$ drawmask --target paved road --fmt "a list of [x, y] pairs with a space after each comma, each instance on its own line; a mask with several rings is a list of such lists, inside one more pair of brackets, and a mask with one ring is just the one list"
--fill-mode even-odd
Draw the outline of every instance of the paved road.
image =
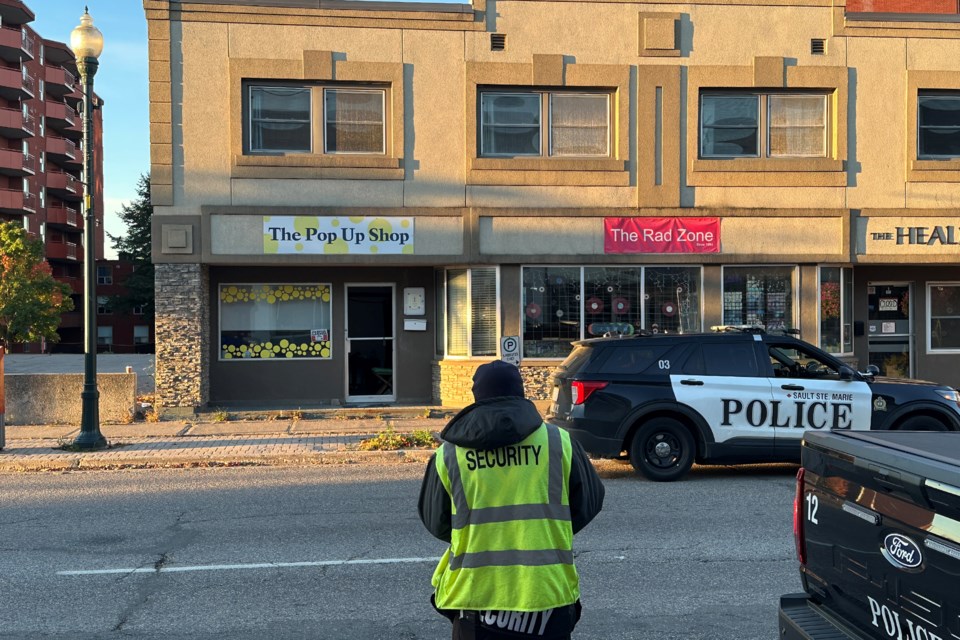
[[[84, 356], [76, 354], [7, 354], [4, 359], [4, 366], [6, 374], [31, 373], [84, 373]], [[154, 354], [97, 354], [97, 373], [123, 373], [127, 366], [131, 366], [137, 375], [138, 395], [153, 394], [155, 390], [154, 373]]]
[[[422, 464], [268, 468], [0, 474], [0, 638], [110, 639], [114, 638], [235, 639], [425, 640], [449, 637], [449, 625], [428, 606], [429, 578], [443, 545], [426, 534], [415, 513]], [[625, 464], [610, 461], [598, 464], [608, 489], [605, 511], [575, 540], [586, 612], [575, 637], [579, 640], [771, 640], [775, 638], [778, 595], [799, 590], [791, 530], [794, 466], [695, 468], [687, 481], [660, 485], [639, 479]], [[114, 571], [66, 575], [61, 572]]]

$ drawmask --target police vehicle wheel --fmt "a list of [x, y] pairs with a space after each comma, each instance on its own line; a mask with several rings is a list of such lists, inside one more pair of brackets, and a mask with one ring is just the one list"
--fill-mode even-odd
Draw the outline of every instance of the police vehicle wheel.
[[656, 418], [644, 424], [635, 434], [629, 450], [631, 463], [636, 470], [647, 478], [654, 481], [672, 481], [680, 478], [687, 473], [693, 463], [695, 452], [695, 443], [689, 431], [679, 422], [670, 418]]
[[909, 418], [902, 423], [897, 430], [912, 431], [948, 431], [947, 426], [935, 418], [921, 415]]

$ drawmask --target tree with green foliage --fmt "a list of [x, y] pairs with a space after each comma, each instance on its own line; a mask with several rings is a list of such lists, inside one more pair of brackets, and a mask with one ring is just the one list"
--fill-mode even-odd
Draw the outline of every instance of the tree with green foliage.
[[0, 227], [0, 345], [7, 347], [15, 343], [39, 342], [42, 338], [52, 342], [60, 341], [57, 332], [62, 314], [73, 309], [70, 285], [54, 280], [49, 264], [45, 261], [42, 241], [29, 236], [19, 222], [1, 222]]
[[155, 302], [154, 267], [151, 257], [151, 222], [153, 207], [150, 201], [150, 175], [141, 175], [137, 187], [137, 197], [132, 203], [122, 206], [119, 216], [127, 227], [127, 234], [123, 236], [108, 235], [120, 259], [131, 262], [133, 266], [133, 270], [123, 283], [127, 293], [111, 298], [110, 305], [117, 313], [127, 313], [136, 307], [142, 307], [144, 315], [151, 320], [154, 316]]

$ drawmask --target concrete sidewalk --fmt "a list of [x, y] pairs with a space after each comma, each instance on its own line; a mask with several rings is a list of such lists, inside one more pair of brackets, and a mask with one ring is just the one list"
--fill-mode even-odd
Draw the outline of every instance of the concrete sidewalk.
[[75, 426], [6, 426], [6, 446], [0, 453], [0, 471], [23, 471], [263, 465], [295, 465], [337, 463], [426, 463], [433, 449], [404, 449], [396, 451], [360, 451], [359, 442], [390, 429], [399, 434], [409, 434], [416, 430], [427, 430], [437, 435], [455, 411], [425, 407], [377, 409], [338, 409], [310, 411], [304, 419], [293, 419], [290, 412], [231, 412], [227, 421], [216, 421], [217, 414], [201, 414], [191, 420], [105, 424], [99, 427], [111, 446], [101, 451], [81, 452], [66, 450], [62, 446], [71, 444], [80, 430]]

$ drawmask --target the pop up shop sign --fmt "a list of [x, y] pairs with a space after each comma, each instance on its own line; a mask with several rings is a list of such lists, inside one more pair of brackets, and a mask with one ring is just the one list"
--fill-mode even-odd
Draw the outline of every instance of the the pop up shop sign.
[[263, 250], [265, 254], [414, 254], [414, 217], [372, 217], [324, 216], [263, 216]]
[[657, 254], [678, 253], [718, 253], [720, 249], [720, 218], [712, 217], [678, 218], [618, 217], [604, 219], [604, 252], [610, 254], [653, 253]]

